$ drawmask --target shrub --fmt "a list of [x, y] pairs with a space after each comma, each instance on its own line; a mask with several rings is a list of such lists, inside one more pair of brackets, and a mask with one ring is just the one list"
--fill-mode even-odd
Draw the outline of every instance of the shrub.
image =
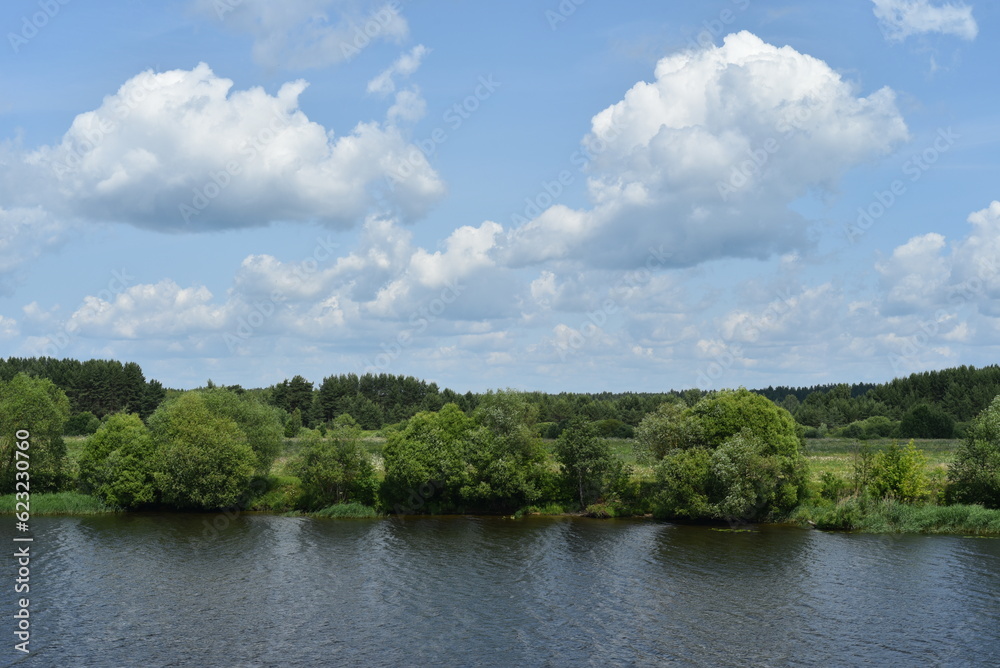
[[81, 490], [96, 497], [113, 506], [129, 509], [152, 503], [156, 498], [153, 464], [156, 448], [151, 435], [137, 414], [120, 413], [109, 416], [106, 422], [86, 440], [79, 464], [80, 468], [79, 483]]
[[101, 421], [92, 413], [88, 411], [84, 411], [73, 416], [66, 422], [65, 431], [65, 435], [74, 436], [86, 436], [94, 433], [101, 427]]
[[[679, 411], [673, 406], [655, 416], [652, 426], [645, 419], [639, 430], [656, 448], [670, 442], [675, 446], [654, 469], [660, 488], [654, 503], [654, 513], [661, 517], [681, 517], [695, 519], [755, 520], [789, 511], [805, 495], [806, 483], [805, 464], [800, 451], [799, 429], [789, 413], [765, 398], [742, 389], [707, 396], [690, 408]], [[675, 424], [667, 423], [671, 416]]]
[[889, 498], [907, 502], [912, 502], [923, 498], [927, 495], [929, 482], [926, 470], [927, 459], [923, 452], [915, 447], [913, 440], [910, 440], [906, 447], [900, 447], [896, 441], [874, 455], [871, 462], [870, 485], [870, 493], [879, 498]]
[[957, 449], [955, 459], [949, 470], [949, 478], [950, 486], [948, 494], [950, 501], [964, 503], [978, 503], [990, 508], [1000, 508], [1000, 395], [970, 424], [964, 440]]
[[954, 421], [942, 408], [928, 404], [917, 404], [909, 409], [900, 422], [898, 430], [899, 436], [906, 438], [919, 438], [942, 439], [952, 438], [954, 431]]

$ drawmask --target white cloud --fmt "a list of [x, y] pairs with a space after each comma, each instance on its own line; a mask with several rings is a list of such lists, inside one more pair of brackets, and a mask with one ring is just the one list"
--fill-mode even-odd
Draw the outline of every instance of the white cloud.
[[974, 40], [978, 33], [978, 26], [972, 14], [972, 7], [963, 3], [944, 2], [940, 4], [932, 4], [930, 0], [873, 0], [873, 11], [887, 39], [891, 41], [902, 41], [908, 36], [935, 32], [952, 35], [967, 40]]
[[589, 190], [594, 207], [578, 211], [557, 205], [511, 233], [510, 262], [524, 264], [563, 259], [584, 260], [592, 266], [627, 267], [645, 264], [654, 248], [670, 252], [669, 265], [684, 266], [724, 257], [762, 258], [807, 246], [808, 221], [787, 206], [818, 189], [831, 191], [848, 169], [887, 154], [909, 135], [895, 104], [894, 93], [887, 87], [859, 98], [854, 87], [824, 62], [787, 47], [775, 47], [746, 32], [726, 36], [723, 46], [673, 54], [657, 63], [654, 82], [633, 85], [622, 100], [596, 115], [584, 143], [591, 156]]
[[876, 265], [885, 295], [881, 313], [890, 316], [913, 312], [933, 313], [936, 309], [950, 311], [966, 307], [989, 317], [1000, 317], [1000, 213], [1000, 201], [994, 201], [986, 208], [968, 215], [967, 221], [973, 227], [968, 235], [952, 243], [950, 249], [943, 235], [932, 233], [912, 238], [894, 250], [891, 257]]
[[424, 57], [429, 51], [422, 43], [400, 56], [391, 66], [369, 81], [367, 88], [367, 92], [385, 95], [396, 91], [396, 77], [407, 78], [417, 71]]
[[207, 18], [221, 21], [235, 30], [253, 35], [253, 60], [264, 66], [272, 68], [298, 69], [334, 65], [351, 59], [373, 42], [387, 40], [397, 43], [408, 35], [408, 23], [400, 13], [398, 2], [376, 3], [345, 0], [296, 0], [292, 2], [275, 2], [271, 0], [194, 0], [194, 7]]
[[[341, 228], [358, 222], [375, 207], [395, 206], [404, 217], [422, 216], [444, 193], [444, 185], [419, 151], [407, 142], [394, 124], [360, 123], [341, 137], [309, 119], [298, 107], [298, 98], [307, 85], [303, 80], [284, 84], [273, 97], [259, 88], [232, 91], [233, 81], [216, 76], [204, 63], [190, 71], [146, 72], [131, 79], [97, 109], [78, 115], [60, 143], [8, 160], [7, 198], [25, 207], [40, 205], [63, 217], [128, 223], [161, 231], [196, 231], [258, 226], [277, 221], [316, 221]], [[405, 158], [413, 168], [413, 175], [387, 188], [386, 175]]]
[[951, 271], [949, 264], [941, 254], [946, 246], [945, 238], [941, 234], [929, 233], [912, 239], [895, 249], [890, 258], [877, 264], [876, 268], [886, 289], [884, 313], [888, 315], [931, 309], [944, 298], [943, 291], [950, 279]]
[[83, 336], [117, 339], [153, 339], [172, 338], [190, 333], [217, 330], [226, 325], [227, 317], [226, 308], [212, 305], [212, 293], [203, 286], [182, 288], [172, 281], [165, 280], [155, 284], [143, 284], [130, 287], [109, 301], [91, 296], [86, 297], [82, 306], [71, 315], [66, 326], [67, 331]]

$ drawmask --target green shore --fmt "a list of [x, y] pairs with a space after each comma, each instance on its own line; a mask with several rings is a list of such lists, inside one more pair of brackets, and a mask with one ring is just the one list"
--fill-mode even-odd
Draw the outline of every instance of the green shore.
[[[940, 505], [932, 503], [903, 503], [892, 500], [866, 500], [849, 496], [834, 502], [817, 495], [791, 512], [782, 522], [816, 529], [876, 533], [896, 533], [1000, 536], [1000, 510], [991, 510], [975, 505]], [[311, 513], [296, 512], [293, 504], [298, 492], [298, 480], [288, 474], [287, 465], [300, 449], [298, 439], [287, 439], [283, 452], [273, 467], [268, 492], [247, 505], [246, 511], [332, 518], [370, 518], [387, 516], [376, 509], [356, 503], [336, 505]], [[841, 438], [807, 439], [804, 451], [809, 467], [811, 482], [819, 489], [825, 474], [848, 480], [859, 448], [858, 441]], [[81, 516], [122, 512], [93, 497], [74, 492], [31, 495], [31, 516], [60, 515]], [[926, 440], [915, 443], [927, 455], [927, 469], [931, 480], [943, 481], [958, 440]], [[600, 505], [591, 507], [585, 512], [568, 512], [559, 503], [525, 508], [516, 513], [515, 518], [532, 515], [608, 517], [631, 515]], [[632, 467], [633, 477], [639, 484], [652, 479], [652, 468], [636, 456], [633, 441], [626, 439], [609, 439], [615, 452]], [[371, 432], [365, 440], [366, 448], [376, 463], [380, 462], [384, 439]], [[14, 495], [0, 496], [0, 514], [14, 514], [16, 501]], [[67, 442], [72, 467], [81, 449], [83, 438], [70, 438]], [[877, 450], [888, 444], [890, 439], [869, 441], [869, 446]]]

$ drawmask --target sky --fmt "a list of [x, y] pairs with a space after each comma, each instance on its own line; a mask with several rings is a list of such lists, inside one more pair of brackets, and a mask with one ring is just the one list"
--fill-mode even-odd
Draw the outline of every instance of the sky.
[[1000, 3], [956, 0], [848, 0], [832, 3], [755, 0], [431, 2], [347, 0], [127, 0], [8, 0], [0, 12], [0, 356], [115, 359], [140, 363], [147, 377], [182, 390], [213, 382], [262, 388], [299, 374], [314, 382], [339, 373], [405, 373], [463, 392], [505, 387], [553, 392], [652, 391], [877, 382], [926, 370], [996, 363], [1000, 344], [1000, 70]]

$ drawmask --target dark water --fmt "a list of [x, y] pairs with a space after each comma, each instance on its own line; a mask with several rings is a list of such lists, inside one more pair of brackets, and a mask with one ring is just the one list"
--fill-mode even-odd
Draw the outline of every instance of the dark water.
[[[998, 665], [1000, 658], [1000, 540], [951, 537], [846, 535], [777, 527], [737, 533], [632, 520], [448, 518], [367, 521], [241, 516], [213, 537], [204, 524], [213, 516], [129, 515], [120, 517], [35, 519], [31, 586], [32, 654], [21, 666], [513, 666], [709, 665], [713, 666]], [[2, 664], [16, 664], [12, 633], [14, 561], [9, 556], [4, 562]], [[10, 546], [10, 531], [0, 536]]]

